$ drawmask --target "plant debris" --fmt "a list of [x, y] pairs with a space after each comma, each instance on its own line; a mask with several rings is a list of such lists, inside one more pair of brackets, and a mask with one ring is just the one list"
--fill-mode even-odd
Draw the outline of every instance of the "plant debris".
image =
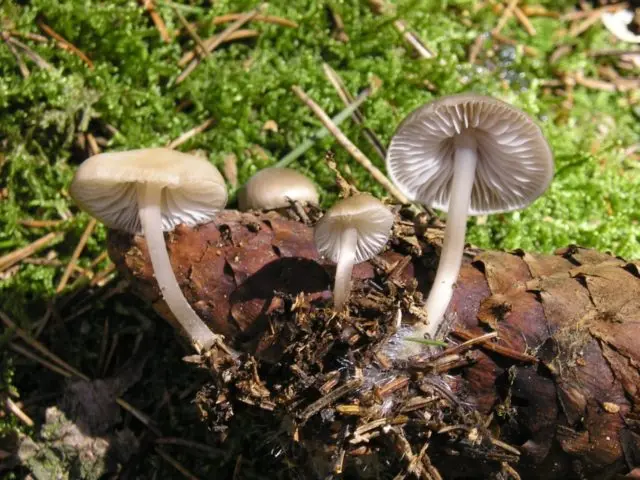
[[[625, 471], [621, 434], [639, 434], [623, 420], [640, 406], [638, 392], [640, 344], [630, 332], [639, 319], [640, 278], [635, 264], [576, 246], [562, 249], [552, 256], [513, 252], [474, 252], [464, 265], [447, 315], [453, 327], [452, 336], [466, 341], [437, 354], [429, 350], [404, 362], [396, 359], [404, 326], [397, 324], [400, 312], [403, 324], [421, 320], [422, 303], [435, 269], [433, 254], [442, 236], [441, 228], [429, 228], [421, 235], [412, 227], [411, 218], [398, 216], [390, 246], [373, 262], [357, 265], [348, 313], [336, 313], [330, 307], [330, 281], [333, 267], [316, 256], [310, 227], [271, 213], [242, 213], [224, 210], [213, 223], [190, 229], [182, 226], [170, 235], [169, 249], [180, 284], [202, 318], [236, 348], [246, 353], [237, 358], [215, 348], [197, 362], [214, 376], [197, 394], [202, 418], [219, 436], [220, 446], [241, 434], [236, 426], [269, 415], [268, 435], [276, 438], [285, 455], [308, 478], [324, 478], [336, 471], [359, 478], [390, 478], [395, 475], [415, 475], [419, 478], [456, 478], [463, 475], [474, 478], [502, 478], [506, 471], [516, 471], [523, 478], [557, 478], [580, 471], [595, 476]], [[150, 270], [143, 243], [137, 237], [111, 232], [110, 255], [141, 296], [153, 302], [156, 310], [167, 318]], [[308, 215], [317, 219], [319, 211], [310, 208]]]

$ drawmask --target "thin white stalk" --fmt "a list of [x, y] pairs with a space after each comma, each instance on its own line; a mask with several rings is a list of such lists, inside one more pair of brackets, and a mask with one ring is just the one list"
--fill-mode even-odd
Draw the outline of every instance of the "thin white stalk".
[[357, 230], [354, 228], [348, 228], [342, 232], [340, 239], [340, 250], [336, 268], [333, 296], [334, 298], [334, 309], [341, 310], [349, 296], [351, 287], [351, 278], [353, 267], [355, 263], [355, 256], [357, 241]]
[[453, 289], [460, 270], [465, 242], [466, 225], [472, 189], [474, 183], [477, 161], [477, 147], [475, 137], [471, 134], [463, 134], [455, 137], [454, 168], [443, 246], [434, 282], [426, 303], [426, 308], [428, 324], [418, 326], [415, 332], [416, 336], [434, 339], [442, 322], [453, 293]]
[[161, 201], [161, 189], [148, 184], [141, 184], [138, 188], [137, 197], [139, 209], [139, 214], [154, 274], [163, 297], [167, 305], [194, 345], [197, 351], [209, 349], [215, 342], [218, 336], [214, 334], [193, 310], [185, 298], [179, 286], [170, 262], [164, 238], [160, 205]]

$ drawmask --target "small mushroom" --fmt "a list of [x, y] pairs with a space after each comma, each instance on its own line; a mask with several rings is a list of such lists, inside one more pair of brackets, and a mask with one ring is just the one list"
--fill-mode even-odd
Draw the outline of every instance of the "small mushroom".
[[244, 211], [252, 209], [263, 209], [267, 210], [288, 207], [292, 201], [317, 205], [319, 201], [318, 192], [313, 182], [303, 175], [296, 171], [288, 168], [270, 167], [261, 170], [252, 176], [238, 193], [238, 200], [239, 210]]
[[173, 230], [179, 223], [193, 226], [210, 221], [218, 210], [226, 205], [227, 193], [224, 181], [218, 170], [205, 159], [163, 148], [152, 148], [95, 155], [83, 162], [76, 172], [70, 187], [70, 194], [80, 207], [111, 228], [137, 234], [144, 234], [155, 276], [165, 301], [171, 311], [198, 350], [210, 348], [217, 338], [193, 310], [183, 295], [170, 263], [163, 232]]
[[390, 210], [375, 198], [367, 194], [359, 194], [340, 201], [327, 211], [314, 228], [314, 239], [316, 247], [320, 254], [328, 258], [337, 265], [333, 293], [335, 310], [341, 310], [349, 296], [352, 269], [355, 264], [365, 262], [379, 253], [384, 247], [389, 239], [394, 218]]
[[640, 35], [637, 31], [633, 32], [632, 27], [634, 20], [634, 11], [630, 9], [621, 9], [615, 12], [606, 12], [602, 14], [601, 19], [607, 30], [620, 40], [631, 43], [640, 43]]
[[394, 184], [408, 197], [427, 206], [448, 212], [443, 244], [435, 280], [426, 303], [428, 325], [417, 326], [416, 335], [433, 337], [437, 334], [450, 301], [461, 264], [464, 247], [467, 216], [512, 211], [526, 207], [546, 190], [552, 178], [554, 169], [552, 153], [543, 133], [533, 120], [523, 112], [508, 104], [490, 97], [470, 93], [449, 96], [424, 105], [413, 112], [401, 123], [391, 141], [386, 160], [387, 169]]

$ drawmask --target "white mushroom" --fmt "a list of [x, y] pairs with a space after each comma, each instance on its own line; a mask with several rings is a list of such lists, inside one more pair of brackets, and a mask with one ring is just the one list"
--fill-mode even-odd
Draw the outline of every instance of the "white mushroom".
[[606, 12], [602, 14], [601, 19], [607, 30], [620, 40], [631, 43], [640, 43], [640, 34], [634, 32], [629, 28], [633, 21], [634, 17], [634, 12], [630, 9], [621, 9], [615, 12]]
[[375, 198], [367, 194], [359, 194], [340, 201], [327, 211], [316, 225], [314, 231], [314, 239], [317, 251], [337, 264], [333, 293], [335, 310], [340, 310], [344, 305], [350, 293], [351, 285], [351, 275], [354, 265], [368, 260], [378, 254], [384, 247], [389, 239], [394, 218], [390, 210]]
[[291, 201], [297, 201], [303, 204], [307, 203], [315, 205], [319, 204], [319, 197], [317, 189], [312, 181], [297, 171], [288, 168], [270, 167], [261, 170], [252, 176], [238, 193], [238, 200], [239, 210], [244, 211], [252, 209], [276, 209], [289, 206]]
[[210, 221], [218, 210], [225, 206], [227, 198], [225, 183], [218, 170], [205, 159], [162, 148], [154, 148], [121, 152], [103, 153], [87, 159], [77, 170], [70, 188], [70, 194], [81, 208], [111, 228], [137, 234], [144, 234], [155, 276], [165, 301], [171, 311], [198, 350], [210, 348], [217, 338], [193, 310], [185, 298], [178, 284], [169, 259], [163, 232], [173, 230], [179, 223], [192, 226]]
[[449, 304], [458, 275], [463, 254], [467, 216], [511, 211], [526, 207], [546, 190], [552, 178], [554, 170], [552, 152], [539, 127], [525, 113], [506, 103], [489, 97], [473, 94], [461, 94], [442, 98], [418, 108], [402, 122], [391, 141], [386, 160], [388, 173], [395, 185], [408, 197], [427, 206], [448, 212], [443, 246], [435, 279], [426, 304], [428, 325], [417, 326], [415, 334], [435, 338]]

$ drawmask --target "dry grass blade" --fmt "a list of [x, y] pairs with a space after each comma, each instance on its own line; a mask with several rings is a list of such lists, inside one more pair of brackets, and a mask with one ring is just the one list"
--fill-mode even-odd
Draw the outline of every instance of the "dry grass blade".
[[174, 12], [178, 18], [180, 22], [187, 31], [189, 35], [194, 41], [199, 48], [199, 52], [203, 58], [209, 54], [202, 40], [195, 30], [182, 14], [178, 8], [174, 6]]
[[171, 37], [168, 32], [165, 24], [160, 14], [156, 11], [155, 6], [152, 0], [142, 0], [142, 4], [144, 9], [148, 12], [152, 20], [162, 39], [165, 43], [169, 43], [171, 41]]
[[193, 137], [201, 133], [211, 126], [214, 122], [213, 118], [207, 120], [200, 125], [182, 134], [177, 138], [167, 144], [167, 148], [174, 149], [186, 142]]
[[27, 333], [16, 325], [4, 312], [0, 311], [0, 319], [5, 326], [14, 330], [16, 334], [26, 343], [50, 359], [63, 368], [84, 380], [89, 381], [89, 377], [88, 377], [70, 365], [53, 353], [41, 343], [33, 338]]
[[15, 58], [18, 65], [19, 70], [23, 78], [29, 78], [30, 72], [28, 68], [24, 62], [21, 56], [15, 47], [10, 41], [10, 36], [6, 32], [2, 32], [2, 37], [9, 50]]
[[180, 463], [178, 461], [168, 454], [160, 447], [156, 446], [155, 450], [160, 456], [164, 460], [176, 469], [180, 473], [186, 478], [190, 480], [200, 480]]
[[62, 292], [66, 286], [70, 277], [83, 250], [97, 223], [96, 219], [92, 218], [87, 225], [77, 245], [76, 246], [59, 282], [56, 289], [56, 293]]
[[85, 62], [90, 69], [94, 68], [92, 61], [88, 57], [88, 56], [79, 49], [56, 32], [49, 26], [41, 20], [37, 20], [37, 24], [43, 31], [56, 40], [59, 46], [63, 49], [72, 52]]
[[348, 152], [352, 157], [370, 173], [375, 180], [379, 183], [399, 202], [405, 204], [409, 203], [409, 199], [403, 195], [383, 173], [376, 167], [372, 163], [338, 128], [320, 106], [313, 101], [298, 85], [291, 88], [296, 94], [313, 112], [319, 119], [325, 127]]
[[[264, 4], [262, 4], [255, 9], [241, 16], [216, 37], [214, 41], [206, 45], [207, 52], [211, 52], [227, 39], [232, 34], [241, 28], [245, 24], [255, 17], [264, 8]], [[193, 72], [200, 62], [197, 58], [194, 58], [177, 78], [175, 82], [176, 85], [181, 83]]]
[[[323, 68], [327, 77], [336, 90], [340, 98], [347, 107], [353, 103], [355, 99], [346, 87], [343, 81], [337, 72], [330, 66], [326, 63], [324, 63]], [[381, 159], [385, 159], [386, 155], [386, 151], [382, 143], [371, 129], [364, 127], [364, 134], [367, 139]], [[364, 126], [364, 117], [359, 109], [355, 109], [352, 115], [353, 120], [360, 125]]]
[[64, 235], [61, 233], [51, 232], [46, 235], [26, 246], [0, 257], [0, 272], [1, 272], [32, 255], [41, 249], [56, 241], [61, 239]]
[[5, 408], [14, 415], [22, 422], [29, 427], [32, 427], [34, 424], [33, 420], [20, 409], [19, 406], [8, 397], [5, 397]]

